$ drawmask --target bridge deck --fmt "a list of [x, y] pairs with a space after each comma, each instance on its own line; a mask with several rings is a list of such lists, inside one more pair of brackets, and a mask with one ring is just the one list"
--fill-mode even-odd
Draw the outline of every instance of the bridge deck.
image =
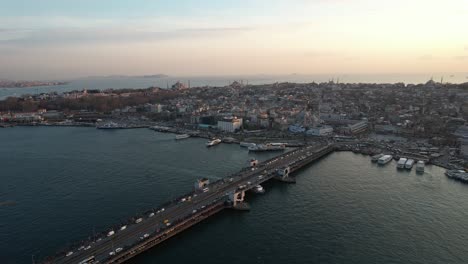
[[[283, 154], [258, 164], [256, 168], [244, 168], [238, 173], [222, 179], [210, 184], [208, 192], [192, 192], [184, 195], [184, 201], [180, 198], [165, 205], [164, 209], [159, 207], [151, 218], [148, 213], [143, 217], [141, 222], [127, 225], [125, 230], [114, 230], [115, 234], [84, 244], [88, 249], [73, 250], [73, 254], [67, 257], [64, 253], [53, 259], [46, 261], [46, 263], [94, 263], [90, 262], [82, 262], [89, 257], [101, 263], [121, 263], [175, 235], [225, 208], [230, 194], [239, 190], [239, 186], [245, 186], [242, 190], [248, 190], [277, 176], [277, 169], [289, 166], [292, 173], [296, 171], [317, 159], [333, 151], [334, 145], [309, 145]], [[115, 252], [120, 249], [115, 255], [110, 255], [109, 252]]]

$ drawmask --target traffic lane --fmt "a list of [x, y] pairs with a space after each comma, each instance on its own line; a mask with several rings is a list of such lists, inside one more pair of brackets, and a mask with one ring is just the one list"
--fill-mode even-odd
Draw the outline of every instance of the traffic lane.
[[193, 204], [188, 204], [186, 201], [182, 208], [178, 203], [178, 208], [173, 208], [163, 216], [163, 215], [157, 217], [147, 218], [139, 224], [134, 224], [108, 238], [104, 241], [98, 246], [94, 246], [92, 251], [81, 251], [79, 255], [76, 255], [72, 258], [67, 258], [64, 263], [75, 263], [75, 261], [80, 261], [88, 257], [93, 256], [100, 258], [103, 256], [108, 258], [108, 253], [119, 247], [123, 247], [128, 246], [139, 240], [140, 236], [151, 231], [155, 231], [159, 228], [163, 227], [162, 225], [163, 219], [167, 218], [178, 219], [187, 216], [192, 213], [194, 207], [206, 205], [211, 199], [211, 195]]
[[[180, 214], [177, 213], [180, 203], [179, 203], [172, 207], [169, 207], [167, 213], [166, 211], [166, 216], [155, 217], [154, 221], [150, 218], [146, 218], [145, 223], [139, 226], [138, 230], [132, 230], [136, 228], [128, 228], [129, 231], [126, 233], [134, 234], [132, 236], [139, 237], [144, 230], [151, 230], [151, 228], [156, 228], [155, 230], [162, 227], [160, 223], [155, 227], [154, 225], [158, 220], [162, 220], [166, 217], [179, 219], [181, 217], [185, 217], [192, 213], [193, 205], [188, 207], [192, 210], [185, 212], [186, 208], [182, 208]], [[254, 177], [258, 177], [259, 171], [248, 171], [245, 173], [240, 175], [241, 179], [235, 182], [231, 182], [233, 186], [242, 183], [246, 184], [249, 180], [256, 182], [262, 182], [264, 181], [259, 181]], [[275, 163], [286, 164], [280, 161], [288, 161], [299, 153], [305, 152], [302, 150], [298, 151], [297, 150], [287, 153], [286, 157], [291, 156], [285, 160], [284, 158], [279, 160], [276, 157], [276, 160], [265, 167], [276, 167], [279, 165]], [[228, 182], [221, 182], [213, 186], [215, 190], [213, 195], [216, 195], [216, 191], [218, 191], [220, 187], [222, 187], [227, 184], [228, 185], [226, 188], [222, 188], [222, 192], [229, 190], [236, 190], [238, 186], [229, 187], [230, 183]], [[111, 238], [117, 243], [123, 240], [128, 240], [128, 237], [124, 234], [119, 234], [121, 235]], [[85, 258], [88, 256], [93, 256], [88, 253], [85, 253], [86, 256], [76, 256]], [[200, 194], [201, 198], [191, 198], [196, 200], [202, 198], [205, 194]], [[103, 248], [108, 250], [111, 249], [112, 251], [112, 246], [107, 248], [104, 246]], [[128, 242], [122, 245], [123, 246], [127, 246]], [[102, 242], [102, 245], [109, 243]], [[221, 193], [221, 197], [226, 195]], [[173, 211], [176, 213], [175, 215], [172, 215]], [[210, 200], [210, 197], [205, 198]], [[279, 157], [285, 157], [283, 155]], [[203, 198], [202, 201], [206, 201]]]
[[[218, 198], [225, 196], [223, 195], [220, 196], [218, 192], [212, 192], [207, 195], [201, 196], [202, 200], [195, 202], [197, 203], [183, 202], [186, 204], [185, 208], [181, 208], [174, 212], [172, 212], [165, 216], [171, 219], [170, 221], [176, 221], [180, 219], [184, 218], [193, 214], [194, 208], [201, 209], [201, 207], [210, 204]], [[126, 245], [132, 244], [134, 242], [138, 241], [140, 236], [147, 230], [156, 231], [157, 227], [152, 223], [146, 219], [145, 226], [141, 225], [139, 230], [132, 229], [134, 230], [129, 229], [130, 235], [126, 236], [122, 235], [121, 241], [123, 239], [128, 241]], [[103, 245], [104, 251], [110, 251], [113, 249], [109, 248], [107, 242], [107, 246]], [[134, 233], [138, 231], [140, 233]], [[161, 225], [161, 222], [158, 223]]]

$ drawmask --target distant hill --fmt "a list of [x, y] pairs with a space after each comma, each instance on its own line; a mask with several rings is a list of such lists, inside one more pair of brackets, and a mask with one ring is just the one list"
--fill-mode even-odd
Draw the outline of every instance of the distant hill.
[[151, 78], [165, 78], [170, 76], [163, 74], [156, 74], [154, 75], [150, 75], [136, 76], [136, 77]]
[[156, 74], [152, 75], [116, 75], [98, 76], [90, 76], [84, 78], [162, 78], [169, 77], [168, 75], [162, 74]]

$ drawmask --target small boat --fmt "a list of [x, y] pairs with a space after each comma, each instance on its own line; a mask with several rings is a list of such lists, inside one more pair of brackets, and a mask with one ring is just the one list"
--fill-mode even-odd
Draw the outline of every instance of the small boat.
[[181, 135], [176, 135], [175, 138], [176, 140], [180, 140], [185, 139], [190, 137], [190, 135], [188, 134], [179, 134]]
[[400, 158], [398, 162], [397, 163], [397, 168], [400, 169], [404, 169], [405, 167], [405, 165], [408, 159], [406, 158], [402, 158], [404, 157]]
[[385, 154], [379, 154], [372, 156], [371, 159], [372, 162], [376, 162]]
[[246, 148], [257, 145], [255, 143], [245, 142], [240, 142], [240, 146], [243, 147], [248, 147]]
[[219, 144], [222, 142], [221, 139], [213, 139], [215, 140], [208, 141], [206, 144], [207, 147], [211, 147]]
[[393, 158], [393, 156], [391, 155], [383, 155], [382, 157], [378, 159], [378, 164], [380, 165], [384, 165], [390, 162]]
[[445, 174], [447, 177], [461, 182], [468, 183], [468, 174], [466, 171], [462, 170], [449, 170], [445, 172]]
[[251, 190], [255, 193], [261, 194], [265, 193], [265, 190], [261, 185], [257, 185]]
[[423, 161], [418, 161], [416, 165], [416, 172], [420, 173], [424, 173], [425, 169], [425, 162]]
[[416, 162], [412, 159], [408, 159], [405, 164], [405, 168], [411, 170], [414, 165], [414, 162]]

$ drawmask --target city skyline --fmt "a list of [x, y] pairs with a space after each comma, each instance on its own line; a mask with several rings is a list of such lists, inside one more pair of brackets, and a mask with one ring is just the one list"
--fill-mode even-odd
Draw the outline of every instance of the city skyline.
[[358, 0], [308, 1], [304, 0], [284, 1], [239, 1], [232, 3], [217, 1], [179, 1], [175, 3], [165, 3], [161, 1], [71, 1], [40, 1], [24, 0], [4, 3], [0, 13], [0, 78], [25, 79], [59, 79], [98, 75], [121, 74], [135, 75], [161, 73], [172, 75], [225, 75], [248, 74], [329, 74], [340, 73], [359, 74], [463, 72], [468, 68], [468, 30], [462, 26], [468, 24], [468, 3], [462, 0], [446, 1], [413, 1], [409, 3], [400, 0], [391, 2]]

